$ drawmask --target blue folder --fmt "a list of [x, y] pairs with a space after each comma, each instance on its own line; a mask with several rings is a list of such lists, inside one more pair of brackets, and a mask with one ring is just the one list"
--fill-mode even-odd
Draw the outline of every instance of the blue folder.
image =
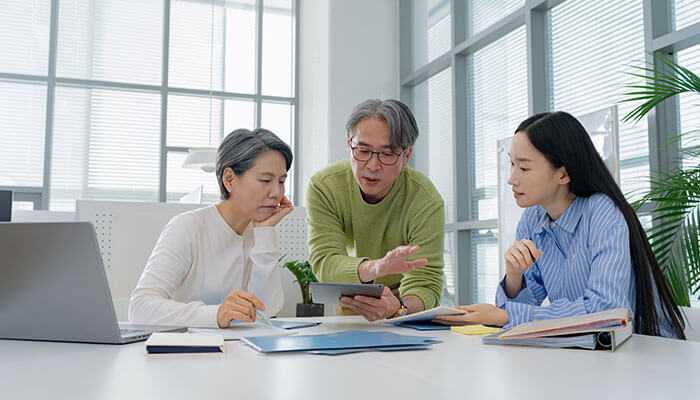
[[399, 327], [409, 328], [420, 331], [435, 331], [450, 330], [450, 326], [430, 321], [412, 321], [408, 322], [404, 322], [395, 325]]
[[243, 337], [242, 341], [256, 350], [263, 353], [306, 351], [320, 351], [360, 349], [364, 350], [371, 349], [397, 350], [410, 348], [412, 346], [422, 347], [441, 342], [435, 338], [431, 337], [403, 335], [384, 331], [358, 331], [344, 331], [331, 334], [265, 337]]

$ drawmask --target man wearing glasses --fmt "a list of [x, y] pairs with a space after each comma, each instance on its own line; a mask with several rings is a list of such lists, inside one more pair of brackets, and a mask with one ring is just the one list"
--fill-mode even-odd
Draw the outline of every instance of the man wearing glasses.
[[368, 100], [355, 107], [346, 125], [347, 142], [350, 161], [344, 161], [330, 166], [312, 176], [307, 193], [307, 204], [310, 233], [309, 237], [310, 261], [320, 282], [367, 283], [383, 283], [386, 287], [380, 299], [361, 296], [341, 298], [341, 306], [364, 315], [369, 320], [388, 318], [431, 308], [439, 304], [442, 285], [444, 221], [444, 207], [442, 198], [428, 178], [407, 165], [412, 155], [412, 147], [418, 135], [417, 124], [409, 108], [397, 100]]

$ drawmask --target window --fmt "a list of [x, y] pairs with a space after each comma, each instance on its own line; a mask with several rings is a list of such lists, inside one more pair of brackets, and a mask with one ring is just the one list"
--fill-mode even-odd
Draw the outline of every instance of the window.
[[675, 30], [679, 30], [682, 29], [700, 21], [700, 3], [696, 0], [672, 0]]
[[631, 81], [625, 73], [632, 71], [632, 65], [643, 65], [645, 56], [644, 43], [643, 7], [642, 0], [619, 0], [597, 4], [593, 8], [587, 2], [567, 1], [551, 10], [548, 18], [551, 49], [549, 66], [552, 85], [551, 108], [579, 116], [618, 104], [619, 125], [620, 175], [622, 190], [627, 193], [647, 188], [649, 174], [647, 121], [643, 120], [635, 124], [621, 122], [622, 117], [636, 105], [629, 103], [619, 103], [625, 90], [623, 86]]
[[416, 167], [428, 176], [441, 194], [445, 203], [445, 222], [456, 222], [455, 207], [453, 170], [454, 172], [454, 142], [452, 132], [451, 70], [447, 69], [415, 87], [413, 100], [416, 120], [419, 126], [419, 135], [418, 142], [414, 147], [414, 156]]
[[450, 5], [450, 0], [414, 0], [412, 4], [413, 8], [413, 38], [412, 42], [414, 67], [418, 68], [448, 51], [451, 46], [451, 31], [452, 27]]
[[[499, 235], [510, 235], [505, 226], [499, 233], [497, 194], [498, 141], [512, 135], [515, 128], [531, 112], [562, 110], [580, 116], [617, 106], [619, 142], [620, 177], [622, 189], [631, 200], [649, 186], [650, 164], [649, 136], [658, 134], [655, 124], [649, 129], [647, 120], [622, 124], [621, 119], [637, 104], [620, 102], [626, 85], [634, 80], [627, 73], [645, 64], [647, 56], [644, 39], [651, 29], [644, 24], [644, 7], [652, 4], [642, 0], [616, 0], [605, 2], [566, 0], [558, 1], [490, 0], [398, 2], [403, 11], [410, 11], [409, 29], [401, 29], [410, 35], [411, 45], [401, 49], [400, 64], [412, 66], [401, 71], [402, 99], [412, 103], [423, 135], [414, 149], [416, 167], [427, 173], [448, 203], [445, 250], [446, 289], [461, 303], [492, 302], [499, 279], [500, 248]], [[667, 2], [673, 11], [674, 29], [679, 30], [699, 23], [700, 8], [697, 0], [658, 0]], [[682, 132], [700, 128], [700, 119], [696, 110], [700, 102], [695, 94], [680, 97], [679, 112]], [[680, 64], [700, 71], [700, 45], [677, 53]], [[684, 46], [680, 39], [672, 35], [665, 38], [664, 43]], [[437, 147], [454, 146], [454, 151], [432, 152]], [[533, 96], [539, 96], [534, 104], [527, 104]], [[669, 166], [659, 165], [663, 172]], [[452, 15], [453, 10], [465, 15]], [[683, 141], [685, 149], [692, 145]]]
[[[697, 93], [684, 93], [680, 95], [679, 102], [680, 133], [687, 134], [680, 140], [684, 149], [693, 148], [692, 153], [697, 155], [700, 142], [698, 139], [700, 132], [700, 97]], [[700, 74], [700, 46], [695, 46], [677, 53], [677, 62], [697, 74]], [[697, 166], [699, 159], [692, 157], [684, 157], [684, 166]], [[694, 132], [691, 136], [687, 133]]]
[[[237, 128], [266, 127], [294, 146], [295, 94], [296, 1], [290, 0], [171, 0], [156, 1], [118, 0], [89, 1], [59, 0], [54, 76], [49, 76], [51, 0], [9, 1], [0, 10], [0, 52], [4, 55], [0, 61], [0, 124], [6, 128], [0, 136], [0, 185], [43, 197], [43, 204], [53, 210], [74, 210], [76, 199], [148, 201], [179, 201], [183, 197], [211, 202], [220, 196], [214, 174], [181, 167], [189, 148], [216, 147], [226, 134]], [[51, 157], [47, 170], [44, 164], [45, 153]], [[50, 146], [44, 145], [47, 135], [51, 137]], [[47, 130], [47, 119], [54, 122]]]
[[475, 35], [481, 32], [508, 15], [523, 6], [525, 2], [524, 0], [474, 0], [467, 2], [467, 13], [469, 22], [468, 26], [470, 35]]
[[[452, 76], [452, 70], [448, 68], [415, 87], [413, 95], [413, 107], [419, 128], [419, 136], [414, 148], [415, 167], [425, 173], [431, 180], [443, 198], [445, 206], [445, 221], [448, 223], [456, 221], [456, 215], [454, 169], [454, 142], [452, 128], [452, 100], [451, 96]], [[443, 300], [453, 298], [455, 294], [456, 275], [455, 248], [455, 233], [449, 233], [445, 235], [444, 251], [444, 271], [446, 292]]]
[[46, 106], [46, 84], [5, 82], [0, 81], [0, 122], [2, 126], [2, 133], [0, 137], [0, 186], [15, 187], [40, 187], [43, 183], [45, 105]]
[[[525, 30], [524, 26], [510, 33], [486, 47], [475, 52], [471, 58], [469, 94], [473, 110], [467, 114], [471, 116], [474, 144], [473, 148], [469, 153], [470, 166], [473, 171], [474, 188], [470, 189], [472, 206], [471, 220], [488, 220], [498, 218], [498, 177], [497, 144], [499, 139], [512, 136], [515, 128], [528, 114], [527, 69]], [[497, 236], [494, 230], [471, 231], [472, 256], [475, 267], [477, 302], [493, 302], [497, 285], [500, 279]]]
[[471, 167], [474, 171], [474, 184], [472, 202], [472, 219], [479, 220], [494, 219], [498, 217], [497, 193], [497, 141], [502, 138], [512, 136], [517, 125], [528, 116], [527, 71], [525, 28], [521, 27], [488, 46], [474, 53], [471, 63], [470, 85], [473, 110], [467, 114], [471, 116], [474, 135], [474, 148], [470, 155]]

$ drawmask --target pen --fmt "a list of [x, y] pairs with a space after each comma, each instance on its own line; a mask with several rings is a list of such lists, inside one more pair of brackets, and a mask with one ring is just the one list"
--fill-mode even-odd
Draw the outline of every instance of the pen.
[[260, 323], [269, 327], [274, 327], [274, 326], [266, 315], [261, 311], [257, 309], [256, 310], [256, 322], [260, 322]]

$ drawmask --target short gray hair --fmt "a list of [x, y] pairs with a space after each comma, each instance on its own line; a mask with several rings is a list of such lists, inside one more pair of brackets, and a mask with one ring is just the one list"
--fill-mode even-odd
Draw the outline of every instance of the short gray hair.
[[363, 102], [355, 107], [345, 126], [347, 137], [351, 139], [355, 127], [361, 120], [368, 118], [375, 118], [380, 119], [386, 122], [390, 131], [390, 145], [394, 148], [406, 149], [412, 146], [415, 142], [418, 136], [418, 127], [415, 119], [409, 107], [405, 104], [397, 100], [391, 99], [385, 100], [371, 99]]
[[220, 145], [217, 152], [216, 167], [216, 174], [221, 194], [221, 199], [224, 200], [228, 199], [230, 195], [223, 183], [223, 176], [225, 168], [231, 168], [235, 175], [240, 176], [250, 169], [259, 155], [267, 151], [273, 150], [278, 152], [284, 157], [287, 171], [290, 169], [293, 159], [291, 148], [276, 135], [270, 131], [262, 128], [259, 128], [252, 131], [247, 129], [237, 129], [227, 135]]

